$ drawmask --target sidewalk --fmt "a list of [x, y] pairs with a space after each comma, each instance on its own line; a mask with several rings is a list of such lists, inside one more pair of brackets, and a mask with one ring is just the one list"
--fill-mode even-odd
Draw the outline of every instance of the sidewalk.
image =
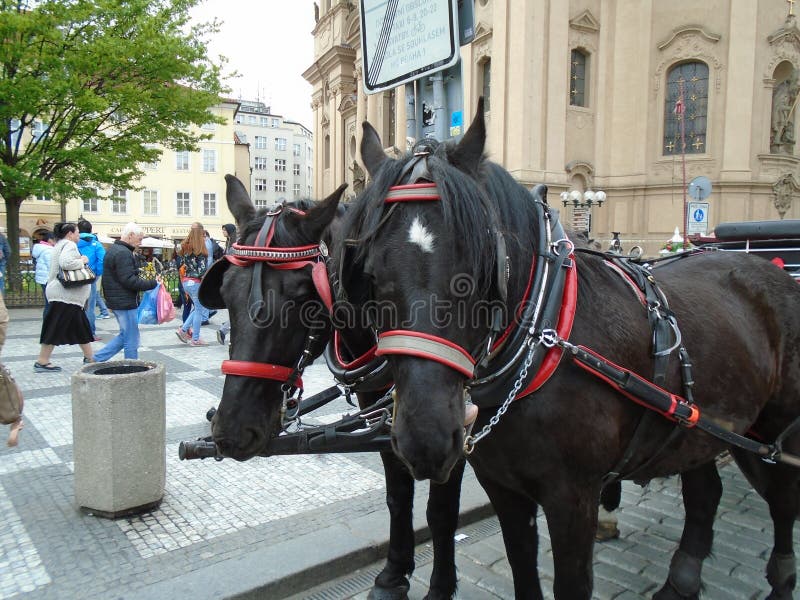
[[[388, 525], [380, 460], [376, 454], [327, 455], [259, 458], [241, 464], [231, 460], [178, 461], [177, 443], [208, 434], [205, 412], [218, 402], [224, 382], [218, 368], [228, 349], [215, 343], [214, 330], [227, 318], [223, 310], [201, 332], [209, 347], [188, 347], [173, 334], [178, 324], [142, 327], [141, 359], [165, 363], [167, 372], [167, 474], [165, 499], [157, 511], [113, 521], [82, 514], [74, 504], [70, 376], [83, 365], [78, 347], [57, 347], [51, 360], [65, 369], [60, 373], [33, 373], [37, 353], [41, 309], [12, 309], [8, 336], [2, 358], [26, 393], [25, 425], [18, 448], [0, 447], [0, 599], [77, 599], [196, 600], [234, 598], [337, 600], [349, 598], [363, 600], [384, 560]], [[649, 598], [663, 582], [684, 521], [679, 479], [654, 480], [645, 490], [625, 481], [620, 519], [621, 539], [595, 546], [595, 599], [622, 600]], [[722, 468], [724, 493], [715, 527], [715, 554], [704, 565], [705, 600], [749, 600], [766, 597], [765, 565], [772, 545], [771, 523], [765, 503], [754, 493], [733, 464]], [[468, 466], [462, 494], [462, 523], [456, 544], [460, 600], [512, 599], [513, 587], [498, 525], [484, 495]], [[419, 600], [425, 595], [433, 553], [425, 540], [417, 547], [417, 567], [408, 598]], [[540, 511], [540, 570], [546, 598], [552, 598], [552, 559], [546, 525]], [[303, 375], [308, 395], [332, 385], [325, 364], [314, 364]], [[351, 408], [340, 398], [314, 415], [319, 423], [333, 421]], [[415, 525], [423, 540], [427, 484], [417, 485]], [[116, 320], [98, 320], [98, 330], [106, 341], [116, 330]]]
[[[215, 329], [226, 319], [222, 310], [201, 333], [209, 347], [190, 347], [179, 342], [174, 332], [178, 323], [142, 327], [141, 359], [165, 363], [167, 374], [167, 476], [165, 497], [159, 509], [136, 517], [108, 520], [83, 514], [74, 503], [70, 377], [83, 365], [78, 347], [56, 347], [51, 361], [64, 367], [61, 373], [35, 373], [32, 366], [38, 354], [41, 309], [11, 309], [8, 337], [1, 357], [25, 392], [25, 425], [17, 448], [0, 447], [0, 598], [51, 599], [215, 599], [257, 592], [261, 598], [280, 598], [383, 558], [388, 530], [382, 467], [377, 454], [324, 455], [257, 458], [242, 464], [229, 460], [178, 461], [178, 442], [209, 434], [205, 412], [218, 403], [224, 383], [219, 367], [228, 349], [215, 343]], [[485, 496], [470, 471], [465, 478], [461, 512], [468, 521], [490, 515]], [[308, 396], [333, 384], [325, 364], [314, 364], [303, 375]], [[351, 409], [342, 398], [319, 410], [318, 422], [332, 422]], [[417, 526], [422, 529], [428, 484], [419, 484], [416, 498]], [[117, 332], [116, 319], [97, 320], [98, 334], [106, 341]]]

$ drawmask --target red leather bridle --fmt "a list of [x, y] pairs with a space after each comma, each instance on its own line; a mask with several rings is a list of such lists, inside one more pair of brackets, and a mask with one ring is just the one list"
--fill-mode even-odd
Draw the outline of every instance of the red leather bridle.
[[[241, 267], [253, 267], [250, 295], [248, 302], [250, 307], [258, 306], [262, 300], [261, 283], [261, 272], [264, 265], [276, 270], [297, 270], [311, 266], [312, 278], [317, 291], [324, 304], [330, 310], [332, 306], [332, 296], [326, 264], [323, 259], [328, 252], [323, 243], [313, 244], [295, 247], [277, 247], [271, 245], [279, 215], [284, 211], [290, 211], [302, 215], [306, 213], [294, 208], [282, 206], [267, 214], [253, 245], [233, 244], [231, 252], [223, 257], [232, 264]], [[310, 347], [317, 338], [312, 330], [307, 333], [306, 347], [297, 364], [293, 367], [252, 361], [230, 360], [223, 361], [221, 369], [223, 374], [259, 378], [278, 381], [284, 384], [285, 392], [294, 388], [303, 390], [301, 375], [309, 359]]]

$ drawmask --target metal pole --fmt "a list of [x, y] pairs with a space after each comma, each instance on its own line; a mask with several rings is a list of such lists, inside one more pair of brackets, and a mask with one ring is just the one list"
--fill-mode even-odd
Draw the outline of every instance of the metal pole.
[[688, 249], [687, 228], [688, 212], [686, 174], [686, 163], [685, 120], [685, 109], [684, 98], [683, 79], [679, 80], [679, 99], [681, 110], [679, 117], [680, 119], [681, 141], [683, 192], [683, 248]]
[[[407, 138], [413, 138], [416, 142], [416, 129], [417, 125], [416, 114], [416, 110], [415, 87], [414, 82], [409, 82], [404, 85], [406, 100], [406, 134]], [[397, 146], [405, 149], [406, 143]]]
[[447, 138], [447, 132], [445, 120], [445, 96], [443, 72], [439, 71], [430, 78], [433, 84], [433, 100], [435, 119], [435, 132], [437, 140], [442, 141]]

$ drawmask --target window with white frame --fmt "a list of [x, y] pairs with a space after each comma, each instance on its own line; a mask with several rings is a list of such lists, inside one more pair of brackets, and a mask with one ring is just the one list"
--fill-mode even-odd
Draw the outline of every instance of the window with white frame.
[[313, 157], [313, 151], [311, 147], [310, 146], [306, 148], [307, 161], [311, 161]]
[[301, 174], [301, 165], [298, 163], [294, 163], [293, 166], [293, 175], [298, 176]]
[[265, 116], [261, 116], [260, 119], [260, 126], [264, 127], [268, 127], [269, 125], [269, 118]]
[[158, 215], [158, 190], [142, 190], [142, 214], [152, 217], [153, 216]]
[[268, 157], [254, 157], [254, 170], [268, 170]]
[[[157, 156], [152, 162], [148, 162], [143, 164], [143, 168], [147, 170], [156, 170], [159, 165], [159, 159]], [[148, 144], [146, 146], [147, 150], [155, 150], [156, 148], [154, 145]]]
[[301, 145], [299, 144], [293, 144], [293, 156], [298, 157], [302, 156], [301, 155]]
[[313, 171], [311, 166], [308, 166], [307, 169], [307, 177], [309, 181], [311, 180]]
[[190, 192], [176, 192], [176, 216], [191, 216], [191, 205]]
[[180, 171], [189, 171], [189, 151], [178, 151], [175, 153], [176, 159], [176, 169]]
[[275, 170], [278, 171], [285, 172], [286, 170], [286, 160], [284, 159], [280, 159], [276, 158], [275, 161]]
[[203, 216], [217, 216], [217, 200], [216, 193], [203, 193]]
[[158, 215], [159, 209], [158, 194], [158, 190], [143, 190], [142, 194], [143, 202], [143, 214], [149, 216], [154, 216]]
[[267, 148], [268, 138], [265, 136], [255, 136], [255, 148], [258, 149], [265, 149]]
[[277, 118], [273, 118], [272, 121], [272, 127], [274, 128], [278, 128], [280, 125], [280, 120]]
[[308, 185], [310, 186], [307, 186], [307, 193], [310, 198], [312, 195], [312, 186]]
[[97, 191], [96, 189], [88, 192], [82, 199], [82, 213], [97, 213], [99, 204]]
[[20, 128], [21, 122], [18, 118], [13, 118], [10, 122], [10, 127], [9, 132], [11, 136], [11, 144], [12, 152], [15, 151], [18, 141], [20, 137]]
[[46, 132], [50, 124], [37, 120], [33, 124], [32, 131], [33, 141], [35, 142], [39, 140]]
[[203, 149], [203, 172], [216, 172], [216, 150], [212, 149]]
[[296, 199], [300, 196], [300, 184], [295, 183], [294, 185], [293, 183], [293, 195]]
[[256, 116], [254, 115], [248, 115], [247, 118], [247, 124], [251, 125], [255, 125], [257, 122]]
[[35, 196], [36, 199], [42, 201], [52, 201], [52, 198], [46, 193], [40, 193]]
[[127, 190], [116, 188], [112, 191], [111, 202], [111, 212], [114, 214], [127, 214], [128, 211], [127, 206]]
[[278, 151], [285, 151], [287, 147], [287, 139], [278, 137], [279, 138], [275, 138], [275, 150]]
[[268, 208], [269, 202], [267, 199], [260, 199], [256, 198], [255, 200], [254, 198], [254, 204], [255, 208], [259, 209], [262, 208]]
[[255, 181], [255, 190], [258, 191], [267, 191], [267, 179], [260, 178], [256, 178]]
[[216, 123], [212, 122], [207, 122], [202, 125], [201, 128], [202, 129], [206, 131], [215, 131], [216, 129]]
[[286, 181], [284, 180], [275, 180], [274, 187], [274, 191], [277, 192], [285, 192], [286, 190]]

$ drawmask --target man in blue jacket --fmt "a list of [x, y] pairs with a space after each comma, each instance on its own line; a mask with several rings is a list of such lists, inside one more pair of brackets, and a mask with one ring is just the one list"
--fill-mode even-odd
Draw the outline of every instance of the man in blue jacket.
[[97, 297], [97, 280], [103, 275], [103, 263], [106, 252], [103, 246], [92, 232], [92, 225], [89, 221], [81, 219], [78, 223], [79, 239], [77, 246], [80, 253], [88, 258], [88, 266], [92, 269], [97, 279], [91, 283], [90, 295], [85, 310], [95, 341], [99, 341], [100, 338], [96, 336], [95, 315], [95, 309]]

